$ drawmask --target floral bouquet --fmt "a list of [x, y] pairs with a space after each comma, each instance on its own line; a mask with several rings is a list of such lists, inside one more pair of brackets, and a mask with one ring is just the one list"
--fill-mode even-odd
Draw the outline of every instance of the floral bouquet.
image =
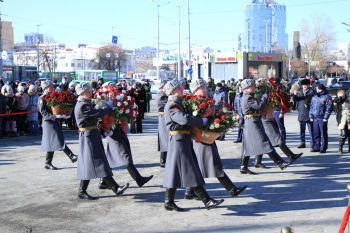
[[291, 101], [290, 95], [287, 90], [282, 84], [278, 83], [277, 83], [275, 78], [270, 78], [269, 80], [265, 79], [261, 81], [259, 87], [258, 85], [256, 89], [255, 96], [256, 98], [260, 99], [263, 94], [267, 93], [268, 97], [267, 102], [267, 107], [265, 107], [265, 111], [269, 112], [273, 111], [274, 108], [276, 108], [280, 107], [284, 113], [289, 112], [292, 106]]
[[239, 115], [234, 112], [233, 111], [231, 105], [226, 104], [219, 106], [216, 110], [214, 115], [208, 118], [208, 122], [205, 128], [206, 131], [211, 132], [215, 132], [222, 133], [226, 132], [231, 128], [232, 128], [236, 127], [239, 123]]
[[203, 115], [207, 113], [210, 108], [214, 108], [215, 101], [212, 99], [208, 97], [194, 96], [186, 96], [182, 104], [186, 113], [190, 114], [190, 115], [202, 117]]
[[67, 91], [52, 91], [52, 92], [45, 96], [44, 98], [47, 104], [47, 106], [51, 107], [52, 113], [55, 115], [61, 115], [70, 116], [73, 110], [76, 100], [76, 98], [71, 92]]
[[115, 116], [117, 120], [123, 120], [128, 122], [135, 119], [138, 115], [138, 107], [135, 102], [135, 100], [133, 97], [126, 95], [128, 94], [125, 91], [121, 92], [114, 92], [111, 96], [111, 100], [113, 101], [113, 105], [115, 106], [113, 109]]

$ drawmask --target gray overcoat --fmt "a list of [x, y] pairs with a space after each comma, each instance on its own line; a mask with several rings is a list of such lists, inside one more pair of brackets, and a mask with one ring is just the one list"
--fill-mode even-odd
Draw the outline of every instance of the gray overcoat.
[[221, 160], [217, 147], [216, 143], [210, 144], [199, 143], [195, 141], [193, 141], [193, 148], [195, 152], [199, 167], [203, 177], [204, 178], [224, 177], [224, 173], [222, 164]]
[[164, 108], [168, 100], [168, 96], [166, 95], [162, 92], [160, 92], [157, 98], [157, 102], [159, 115], [158, 120], [158, 151], [163, 152], [167, 152], [168, 150], [169, 132], [166, 127], [164, 113]]
[[[205, 183], [192, 150], [192, 140], [190, 134], [181, 134], [177, 135], [169, 136], [168, 152], [165, 173], [164, 188], [193, 187], [201, 186]], [[170, 96], [168, 102], [165, 107], [164, 114], [167, 128], [169, 131], [184, 130], [189, 130], [191, 125], [198, 128], [203, 128], [203, 122], [201, 118], [191, 116], [185, 113], [181, 105], [182, 100], [173, 96]]]
[[108, 162], [111, 168], [119, 167], [124, 165], [133, 164], [133, 162], [130, 144], [129, 140], [127, 136], [119, 125], [116, 125], [113, 130], [113, 134], [111, 136], [107, 137], [107, 147], [106, 154]]
[[262, 106], [266, 103], [267, 97], [264, 95], [260, 102], [251, 95], [251, 94], [244, 92], [241, 103], [242, 112], [245, 117], [245, 119], [243, 131], [243, 135], [242, 152], [244, 156], [254, 156], [262, 154], [266, 154], [271, 152], [275, 149], [272, 146], [266, 133], [260, 116], [247, 117], [247, 115], [256, 114], [260, 114], [260, 110]]
[[80, 180], [88, 180], [97, 178], [101, 178], [109, 176], [113, 176], [112, 172], [108, 163], [105, 153], [100, 132], [97, 128], [97, 120], [102, 116], [107, 114], [111, 109], [95, 109], [89, 100], [84, 100], [80, 96], [74, 110], [77, 124], [79, 128], [96, 127], [95, 129], [86, 130], [84, 131], [80, 130], [79, 135], [79, 152], [78, 157], [77, 178]]
[[277, 123], [274, 118], [267, 118], [263, 117], [262, 120], [265, 131], [273, 147], [276, 147], [283, 143], [282, 142], [280, 131], [279, 131]]
[[53, 115], [50, 108], [48, 107], [44, 98], [45, 95], [43, 95], [39, 97], [38, 104], [38, 109], [42, 116], [42, 134], [41, 151], [47, 152], [51, 152], [63, 150], [65, 146], [64, 136], [62, 130], [61, 126], [59, 122], [59, 118], [58, 120], [55, 115]]

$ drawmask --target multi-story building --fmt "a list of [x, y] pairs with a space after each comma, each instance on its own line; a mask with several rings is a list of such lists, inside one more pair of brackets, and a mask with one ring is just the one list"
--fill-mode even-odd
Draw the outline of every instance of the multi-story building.
[[12, 26], [12, 22], [5, 21], [1, 21], [1, 49], [4, 51], [8, 51], [13, 49], [14, 45], [14, 31]]
[[288, 35], [286, 32], [286, 5], [281, 5], [276, 2], [272, 0], [253, 0], [249, 3], [245, 5], [245, 21], [244, 50], [251, 52], [271, 52], [276, 51], [283, 52], [288, 50]]

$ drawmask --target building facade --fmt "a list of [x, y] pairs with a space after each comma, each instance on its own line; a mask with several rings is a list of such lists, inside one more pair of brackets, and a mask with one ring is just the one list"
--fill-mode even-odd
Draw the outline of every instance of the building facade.
[[13, 49], [14, 45], [14, 32], [12, 24], [12, 22], [5, 21], [1, 21], [1, 49], [4, 51], [9, 51]]
[[286, 5], [281, 5], [274, 1], [270, 0], [254, 0], [245, 5], [245, 33], [244, 38], [245, 42], [244, 46], [244, 50], [250, 52], [264, 52], [266, 53], [276, 51], [280, 52], [284, 52], [288, 50], [288, 35], [286, 32]]

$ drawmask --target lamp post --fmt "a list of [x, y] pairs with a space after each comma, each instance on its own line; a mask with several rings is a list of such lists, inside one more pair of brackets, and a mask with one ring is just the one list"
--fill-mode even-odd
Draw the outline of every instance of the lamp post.
[[156, 64], [157, 74], [157, 80], [159, 80], [159, 58], [160, 42], [160, 7], [166, 5], [170, 4], [170, 1], [167, 2], [167, 3], [160, 5], [158, 0], [158, 2], [157, 2], [154, 0], [151, 1], [155, 4], [156, 4], [157, 10], [157, 60]]
[[[0, 52], [2, 56], [2, 50], [3, 46], [2, 43], [2, 26], [1, 15], [1, 11], [0, 14]], [[3, 63], [2, 59], [3, 60], [1, 56], [0, 63], [0, 78], [3, 77]], [[0, 0], [0, 2], [3, 2], [3, 0]]]
[[37, 24], [37, 32], [36, 36], [37, 46], [37, 70], [39, 74], [40, 68], [40, 64], [39, 49], [40, 42], [39, 35], [39, 27], [43, 25], [41, 24]]
[[178, 45], [178, 80], [180, 80], [181, 76], [181, 58], [180, 54], [181, 50], [181, 7], [179, 4], [178, 9], [179, 7], [179, 13], [178, 11], [179, 16], [179, 20], [178, 24], [179, 24], [178, 34], [179, 38]]
[[[192, 66], [191, 61], [191, 35], [190, 18], [190, 0], [188, 0], [188, 38], [189, 36], [188, 41], [188, 55], [189, 59], [188, 62], [188, 66], [189, 68], [187, 69], [191, 69], [191, 64]], [[191, 80], [191, 74], [188, 74], [188, 75]]]

